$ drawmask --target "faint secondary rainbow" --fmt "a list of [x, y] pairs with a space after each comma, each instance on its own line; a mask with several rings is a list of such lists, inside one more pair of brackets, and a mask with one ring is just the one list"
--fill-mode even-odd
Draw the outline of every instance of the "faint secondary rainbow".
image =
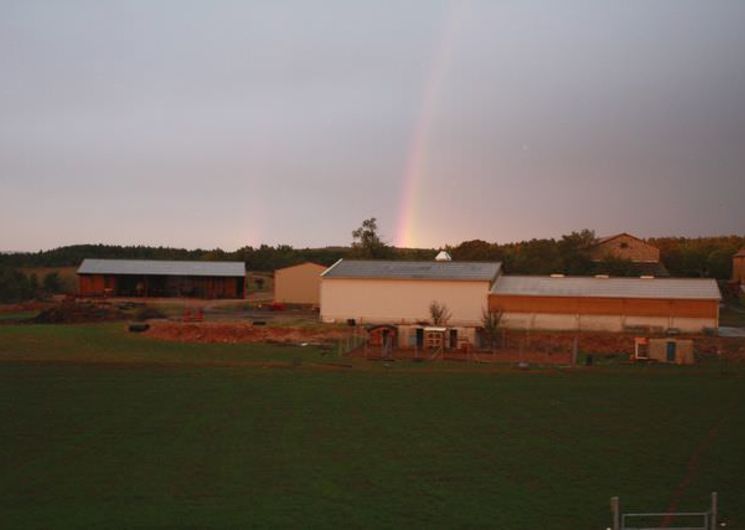
[[451, 1], [446, 8], [444, 25], [441, 38], [433, 55], [422, 95], [420, 108], [409, 144], [403, 176], [402, 189], [395, 240], [396, 247], [414, 247], [421, 233], [417, 224], [419, 220], [422, 203], [419, 199], [419, 192], [425, 179], [428, 140], [435, 114], [437, 102], [441, 86], [449, 67], [458, 20], [456, 10], [463, 2]]

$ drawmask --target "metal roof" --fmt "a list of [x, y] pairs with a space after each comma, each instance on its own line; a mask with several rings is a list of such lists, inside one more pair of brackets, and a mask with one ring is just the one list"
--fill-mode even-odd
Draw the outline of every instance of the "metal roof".
[[412, 261], [367, 261], [345, 260], [341, 259], [322, 274], [323, 278], [357, 278], [431, 280], [486, 281], [494, 281], [501, 269], [501, 263], [497, 262]]
[[721, 295], [715, 279], [643, 278], [611, 278], [577, 277], [519, 276], [501, 276], [492, 288], [490, 293], [502, 295], [571, 297], [643, 298], [648, 299], [686, 299], [719, 300]]
[[180, 276], [211, 276], [234, 277], [245, 277], [245, 266], [243, 262], [195, 261], [138, 260], [100, 259], [84, 259], [77, 272], [79, 274], [108, 274], [131, 275], [157, 275]]

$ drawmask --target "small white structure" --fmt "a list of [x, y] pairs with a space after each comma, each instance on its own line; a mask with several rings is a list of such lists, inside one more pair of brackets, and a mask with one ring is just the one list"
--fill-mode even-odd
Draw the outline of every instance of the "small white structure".
[[452, 256], [451, 258], [450, 254], [443, 250], [441, 250], [437, 255], [435, 258], [435, 261], [448, 261], [446, 262], [452, 261]]

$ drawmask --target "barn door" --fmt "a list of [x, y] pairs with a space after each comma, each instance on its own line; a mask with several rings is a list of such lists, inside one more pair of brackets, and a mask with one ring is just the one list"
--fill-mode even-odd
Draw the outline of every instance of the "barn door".
[[666, 361], [669, 362], [675, 362], [676, 360], [676, 343], [671, 341], [666, 343], [666, 347], [667, 345], [666, 354]]

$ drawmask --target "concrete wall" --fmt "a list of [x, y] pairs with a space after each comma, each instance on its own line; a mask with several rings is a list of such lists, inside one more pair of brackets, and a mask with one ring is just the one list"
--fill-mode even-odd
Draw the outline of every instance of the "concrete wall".
[[702, 332], [704, 328], [712, 328], [717, 326], [717, 320], [713, 318], [696, 318], [665, 316], [643, 316], [564, 314], [540, 313], [515, 313], [505, 312], [502, 317], [502, 325], [509, 329], [563, 330], [568, 331], [603, 331], [620, 332], [635, 327], [652, 328], [663, 332], [671, 327], [687, 333], [697, 333]]
[[478, 325], [481, 321], [482, 309], [486, 306], [489, 287], [489, 281], [451, 281], [360, 279], [322, 278], [321, 285], [320, 305], [321, 319], [325, 322], [337, 322], [355, 318], [360, 323], [387, 323], [404, 324], [430, 320], [429, 307], [432, 301], [447, 305], [452, 315], [449, 325]]
[[320, 287], [321, 279], [320, 274], [327, 268], [313, 263], [305, 263], [299, 265], [276, 270], [274, 278], [274, 301], [283, 303], [319, 305], [320, 301]]
[[596, 260], [601, 260], [609, 256], [625, 259], [638, 262], [660, 262], [660, 251], [655, 247], [646, 243], [643, 241], [627, 234], [623, 234], [617, 237], [593, 247], [591, 253], [592, 258]]

